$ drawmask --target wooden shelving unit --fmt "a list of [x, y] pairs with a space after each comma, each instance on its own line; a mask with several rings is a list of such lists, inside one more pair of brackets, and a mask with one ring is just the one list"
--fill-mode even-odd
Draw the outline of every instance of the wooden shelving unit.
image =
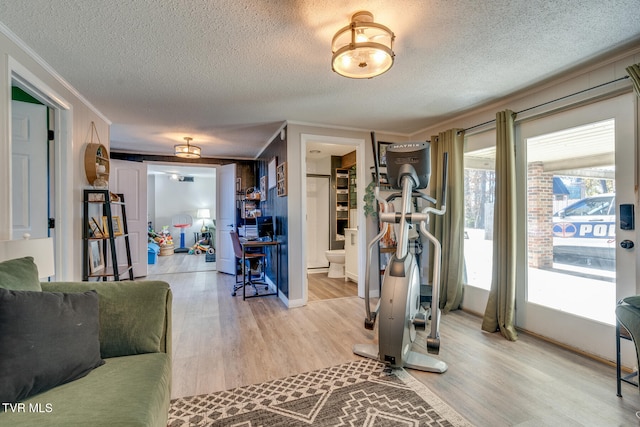
[[336, 195], [336, 233], [343, 236], [346, 228], [349, 228], [349, 176], [348, 169], [336, 168], [336, 183], [335, 187]]
[[[83, 280], [87, 281], [91, 278], [106, 281], [111, 278], [115, 281], [120, 281], [122, 275], [128, 272], [129, 279], [134, 280], [130, 246], [126, 215], [126, 206], [123, 194], [116, 194], [118, 200], [112, 200], [110, 190], [98, 189], [85, 189], [83, 201]], [[126, 264], [123, 269], [118, 263], [118, 255], [115, 240], [119, 238], [124, 239], [126, 258]], [[101, 214], [100, 218], [94, 221], [90, 211], [93, 205]], [[95, 243], [99, 249], [99, 254], [93, 253], [91, 249], [95, 249]], [[95, 267], [92, 272], [92, 262], [100, 266], [99, 270]], [[114, 209], [119, 210], [120, 215], [114, 215]], [[107, 253], [110, 254], [110, 266], [108, 260]]]
[[358, 200], [357, 197], [357, 184], [356, 165], [350, 167], [348, 171], [349, 177], [349, 209], [357, 209]]

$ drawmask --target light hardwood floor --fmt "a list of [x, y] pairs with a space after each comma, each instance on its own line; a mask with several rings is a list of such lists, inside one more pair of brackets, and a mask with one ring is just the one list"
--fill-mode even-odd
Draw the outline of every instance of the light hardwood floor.
[[346, 281], [342, 278], [328, 278], [327, 273], [315, 273], [311, 274], [308, 274], [308, 301], [317, 301], [321, 300], [357, 296], [357, 283], [350, 281]]
[[216, 262], [206, 262], [205, 255], [203, 254], [198, 255], [185, 253], [175, 253], [174, 255], [164, 256], [157, 256], [155, 264], [148, 265], [148, 273], [151, 275], [180, 273], [185, 272], [210, 271], [216, 271]]
[[[311, 300], [305, 307], [288, 309], [274, 296], [247, 300], [230, 296], [234, 277], [210, 271], [186, 272], [175, 269], [173, 273], [149, 275], [148, 279], [165, 280], [171, 284], [174, 295], [173, 312], [173, 398], [212, 392], [270, 380], [355, 360], [359, 357], [351, 352], [352, 343], [375, 342], [375, 334], [363, 328], [364, 312], [363, 300], [356, 296]], [[614, 368], [524, 334], [515, 342], [506, 341], [498, 334], [487, 334], [480, 330], [481, 318], [459, 311], [442, 316], [440, 358], [449, 364], [448, 372], [440, 375], [415, 371], [408, 371], [474, 424], [480, 426], [640, 426], [635, 414], [640, 408], [640, 395], [636, 388], [623, 383], [623, 398], [616, 397]], [[413, 348], [425, 353], [425, 335], [421, 332]]]

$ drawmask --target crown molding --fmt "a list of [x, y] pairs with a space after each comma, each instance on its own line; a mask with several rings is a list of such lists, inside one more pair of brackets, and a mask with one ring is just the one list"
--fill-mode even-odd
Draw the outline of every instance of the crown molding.
[[20, 49], [23, 51], [59, 83], [75, 97], [83, 103], [90, 110], [109, 125], [113, 124], [107, 117], [94, 106], [68, 82], [50, 65], [28, 45], [14, 33], [4, 24], [0, 21], [0, 32], [4, 35]]

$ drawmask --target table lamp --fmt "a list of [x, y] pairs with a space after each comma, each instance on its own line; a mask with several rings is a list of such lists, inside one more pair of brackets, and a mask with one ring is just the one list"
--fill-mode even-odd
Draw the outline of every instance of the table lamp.
[[55, 266], [53, 244], [53, 238], [42, 238], [30, 239], [30, 234], [25, 234], [23, 239], [17, 240], [6, 240], [0, 241], [0, 261], [19, 258], [29, 256], [33, 257], [38, 270], [38, 274], [41, 279], [46, 278], [55, 274]]
[[205, 221], [209, 219], [211, 217], [209, 209], [199, 209], [198, 208], [196, 217], [203, 220], [202, 229], [201, 227], [201, 232], [204, 233], [208, 231], [208, 227], [205, 226]]

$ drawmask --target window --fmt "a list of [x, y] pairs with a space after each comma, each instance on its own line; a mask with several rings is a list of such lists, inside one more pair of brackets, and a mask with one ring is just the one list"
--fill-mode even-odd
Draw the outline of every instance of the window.
[[615, 307], [615, 267], [616, 231], [614, 145], [615, 120], [606, 120], [526, 138], [527, 162], [527, 217], [528, 277], [527, 300], [532, 303], [603, 322], [612, 322], [612, 310], [600, 310], [601, 305]]
[[464, 242], [465, 272], [465, 284], [484, 289], [490, 289], [492, 273], [493, 241], [493, 212], [495, 193], [495, 131], [467, 137], [464, 164], [464, 192], [465, 208], [464, 225], [465, 229]]

